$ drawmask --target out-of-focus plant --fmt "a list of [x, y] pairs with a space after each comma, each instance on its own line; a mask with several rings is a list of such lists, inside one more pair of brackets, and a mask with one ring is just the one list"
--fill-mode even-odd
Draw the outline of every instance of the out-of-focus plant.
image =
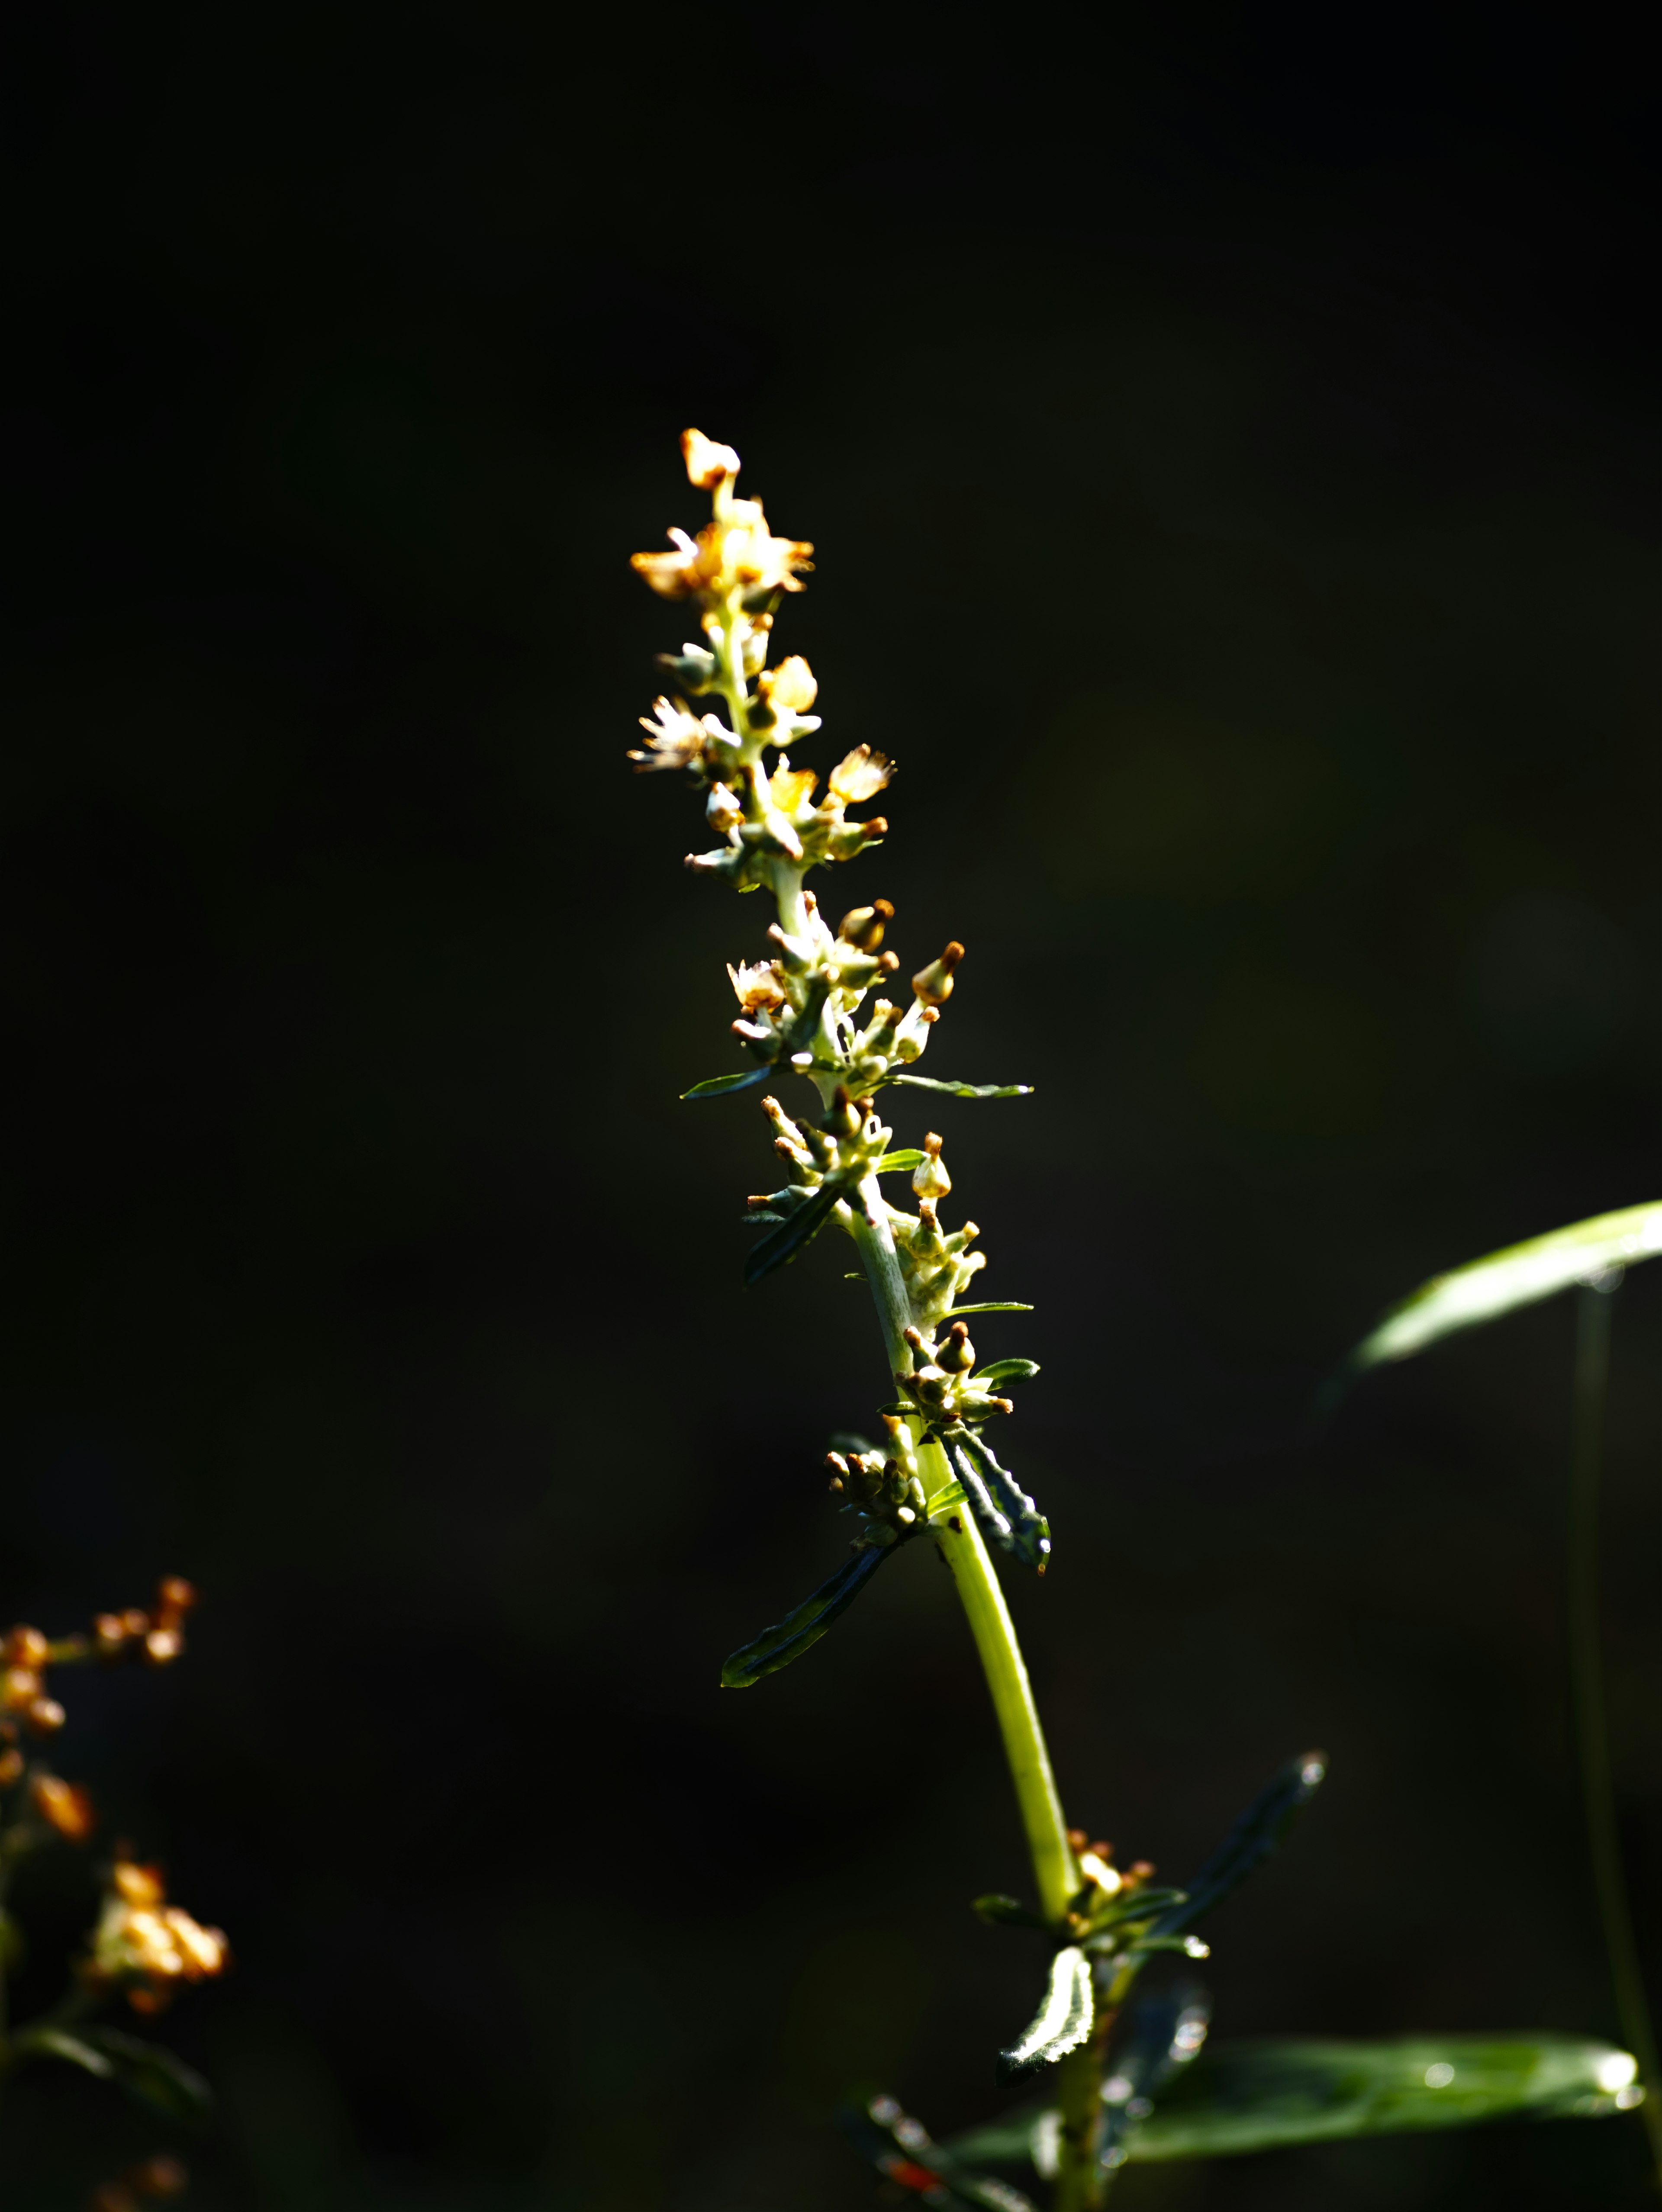
[[[996, 2057], [997, 2078], [1039, 2091], [1001, 2120], [942, 2147], [888, 2096], [865, 2097], [847, 2115], [851, 2132], [886, 2179], [926, 2204], [1019, 2212], [1031, 2202], [998, 2168], [1050, 2179], [1057, 2212], [1097, 2207], [1128, 2160], [1199, 2157], [1504, 2116], [1609, 2113], [1636, 2100], [1635, 2059], [1610, 2045], [1568, 2037], [1452, 2038], [1396, 2044], [1272, 2041], [1205, 2048], [1210, 2006], [1189, 1964], [1208, 1955], [1195, 1925], [1271, 1853], [1324, 1776], [1319, 1753], [1295, 1757], [1269, 1784], [1198, 1872], [1180, 1886], [1159, 1886], [1147, 1861], [1118, 1865], [1111, 1845], [1067, 1820], [993, 1556], [1040, 1576], [1052, 1556], [1051, 1529], [987, 1433], [1039, 1370], [1024, 1356], [982, 1362], [968, 1324], [1031, 1307], [965, 1297], [986, 1263], [972, 1220], [949, 1228], [942, 1212], [953, 1187], [938, 1133], [897, 1148], [880, 1097], [1013, 1098], [1029, 1086], [927, 1077], [919, 1071], [965, 957], [953, 940], [891, 999], [900, 963], [884, 942], [895, 910], [886, 899], [853, 907], [833, 927], [805, 880], [811, 872], [864, 854], [886, 833], [881, 816], [855, 817], [892, 781], [894, 765], [864, 744], [845, 752], [825, 779], [788, 754], [818, 736], [816, 678], [800, 655], [769, 662], [774, 617], [810, 567], [811, 544], [773, 534], [759, 501], [737, 495], [738, 455], [691, 429], [682, 444], [690, 482], [712, 495], [712, 519], [694, 536], [673, 529], [670, 551], [636, 554], [633, 566], [659, 597], [690, 609], [699, 635], [659, 661], [668, 678], [632, 758], [640, 770], [685, 770], [702, 791], [714, 844], [686, 862], [698, 875], [768, 896], [776, 912], [758, 957], [728, 970], [740, 1010], [732, 1029], [748, 1063], [683, 1094], [697, 1102], [794, 1080], [812, 1096], [794, 1115], [771, 1092], [760, 1102], [773, 1132], [779, 1186], [752, 1197], [746, 1218], [763, 1229], [744, 1267], [751, 1285], [795, 1259], [827, 1228], [851, 1239], [872, 1296], [888, 1376], [877, 1439], [839, 1436], [828, 1457], [831, 1493], [855, 1528], [846, 1557], [808, 1597], [728, 1658], [722, 1685], [746, 1688], [807, 1653], [887, 1564], [927, 1544], [950, 1569], [993, 1699], [1032, 1862], [1033, 1902], [995, 1893], [975, 1900], [981, 1918], [1036, 1946], [1035, 2015]], [[1151, 1961], [1178, 1960], [1178, 1978], [1141, 1997], [1135, 1985]], [[894, 1203], [883, 1184], [908, 1177], [912, 1204]]]
[[[56, 1845], [89, 1846], [100, 1826], [89, 1791], [62, 1776], [46, 1754], [68, 1718], [52, 1679], [61, 1670], [91, 1665], [169, 1666], [185, 1650], [185, 1622], [197, 1595], [182, 1577], [163, 1578], [152, 1607], [98, 1614], [89, 1632], [53, 1639], [34, 1626], [17, 1625], [0, 1642], [0, 2085], [31, 2062], [64, 2063], [122, 2090], [141, 2106], [179, 2125], [199, 2124], [210, 2107], [207, 2084], [165, 2045], [100, 2020], [98, 2014], [119, 2003], [143, 2017], [162, 2012], [183, 1987], [219, 1977], [229, 1960], [225, 1936], [168, 1900], [161, 1868], [140, 1862], [128, 1844], [116, 1841], [100, 1869], [101, 1896], [82, 1950], [70, 1964], [64, 1989], [57, 2002], [33, 2018], [13, 2024], [8, 2002], [9, 1981], [25, 1958], [25, 1931], [11, 1911], [17, 1871], [35, 1854]], [[186, 2185], [185, 2168], [171, 2155], [158, 2154], [99, 2189], [94, 2212], [130, 2212], [143, 2200], [176, 2197]]]
[[1433, 1278], [1393, 1306], [1352, 1353], [1329, 1393], [1330, 1403], [1355, 1376], [1401, 1360], [1447, 1337], [1574, 1287], [1578, 1305], [1567, 1556], [1567, 1636], [1573, 1718], [1592, 1870], [1619, 2026], [1636, 2056], [1641, 2107], [1659, 2189], [1662, 2183], [1662, 2075], [1635, 1937], [1620, 1839], [1605, 1694], [1599, 1595], [1599, 1490], [1613, 1304], [1628, 1268], [1662, 1252], [1662, 1203], [1651, 1202], [1599, 1215], [1509, 1247]]

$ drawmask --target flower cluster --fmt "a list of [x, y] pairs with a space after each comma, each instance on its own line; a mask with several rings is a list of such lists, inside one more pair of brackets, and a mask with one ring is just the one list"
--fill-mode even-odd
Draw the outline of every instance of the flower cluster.
[[[884, 756], [861, 744], [831, 769], [821, 799], [814, 770], [794, 767], [783, 749], [818, 732], [816, 679], [800, 655], [769, 665], [771, 625], [782, 593], [798, 589], [812, 546], [770, 535], [759, 502], [736, 497], [737, 454], [691, 429], [682, 439], [690, 481], [713, 494], [713, 520], [696, 538], [672, 531], [673, 553], [635, 555], [633, 565], [661, 597], [697, 604], [703, 639], [660, 659], [678, 688], [642, 720], [647, 744], [630, 756], [639, 769], [685, 769], [706, 793], [706, 815], [721, 843], [687, 863], [740, 889], [769, 888], [777, 904], [765, 957], [728, 969], [740, 1010], [731, 1030], [757, 1067], [751, 1075], [711, 1079], [699, 1092], [741, 1089], [770, 1072], [805, 1076], [819, 1093], [819, 1115], [794, 1119], [774, 1096], [763, 1101], [788, 1177], [782, 1188], [752, 1197], [747, 1218], [770, 1227], [752, 1260], [752, 1278], [790, 1258], [827, 1221], [880, 1243], [905, 1310], [891, 1315], [890, 1353], [899, 1402], [889, 1409], [890, 1449], [834, 1461], [833, 1485], [866, 1519], [861, 1541], [892, 1541], [931, 1510], [915, 1455], [928, 1440], [970, 1431], [1010, 1406], [987, 1376], [975, 1376], [976, 1352], [955, 1306], [986, 1256], [968, 1249], [979, 1233], [973, 1221], [949, 1231], [938, 1210], [953, 1187], [933, 1133], [919, 1152], [894, 1153], [875, 1097], [886, 1085], [910, 1082], [951, 993], [965, 948], [954, 941], [910, 978], [910, 999], [871, 994], [899, 972], [898, 957], [883, 944], [895, 910], [884, 898], [849, 909], [833, 929], [803, 878], [815, 866], [854, 857], [886, 832], [881, 817], [851, 823], [846, 810], [876, 797], [895, 772]], [[892, 1204], [881, 1193], [880, 1176], [911, 1167], [916, 1212]], [[725, 701], [728, 720], [688, 703], [711, 696]], [[1031, 1362], [1001, 1363], [1029, 1374]]]
[[228, 1963], [228, 1946], [222, 1930], [203, 1927], [188, 1913], [167, 1902], [161, 1869], [138, 1864], [119, 1851], [108, 1875], [104, 1903], [82, 1976], [90, 1986], [123, 1989], [133, 2009], [151, 2014], [164, 2008], [181, 1984], [217, 1977]]

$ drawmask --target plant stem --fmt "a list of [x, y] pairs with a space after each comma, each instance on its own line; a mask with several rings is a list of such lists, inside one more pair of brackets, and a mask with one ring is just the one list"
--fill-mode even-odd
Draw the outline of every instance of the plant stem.
[[1578, 1293], [1575, 1410], [1569, 1509], [1568, 1620], [1573, 1708], [1593, 1877], [1621, 2032], [1637, 2063], [1646, 2097], [1639, 2109], [1646, 2124], [1659, 2186], [1662, 2188], [1662, 2080], [1634, 1931], [1621, 1850], [1604, 1692], [1599, 1597], [1599, 1477], [1610, 1360], [1612, 1288], [1585, 1288]]
[[[959, 1590], [993, 1700], [1031, 1856], [1041, 1912], [1047, 1920], [1059, 1923], [1081, 1885], [1029, 1679], [996, 1572], [968, 1504], [937, 1515], [931, 1525]], [[924, 1448], [938, 1460], [941, 1480], [950, 1477], [938, 1444]]]

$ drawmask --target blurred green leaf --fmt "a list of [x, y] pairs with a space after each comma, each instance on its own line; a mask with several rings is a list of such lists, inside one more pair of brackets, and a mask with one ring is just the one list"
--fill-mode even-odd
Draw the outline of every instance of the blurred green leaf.
[[[1121, 2124], [1123, 2154], [1132, 2161], [1167, 2161], [1234, 2155], [1272, 2148], [1494, 2121], [1604, 2118], [1632, 2107], [1635, 2064], [1629, 2055], [1603, 2041], [1543, 2033], [1513, 2035], [1446, 2035], [1369, 2042], [1308, 2039], [1257, 2039], [1211, 2045], [1177, 2076], [1150, 2093], [1148, 2068], [1116, 2059], [1105, 2087]], [[951, 2139], [950, 2154], [972, 2164], [1048, 2168], [1054, 2107], [1029, 2101], [989, 2124]], [[1154, 2109], [1133, 2111], [1145, 2099]]]
[[98, 2078], [113, 2081], [136, 2101], [175, 2122], [198, 2125], [211, 2112], [212, 2094], [204, 2079], [167, 2048], [108, 2027], [91, 2026], [70, 2031], [46, 2025], [21, 2030], [12, 2047], [17, 2058], [36, 2056], [55, 2058], [77, 2066]]
[[1324, 1754], [1312, 1751], [1291, 1759], [1242, 1814], [1224, 1840], [1196, 1875], [1184, 1882], [1185, 1900], [1167, 1907], [1155, 1921], [1150, 1934], [1160, 1937], [1184, 1931], [1275, 1853], [1298, 1814], [1316, 1792], [1326, 1773]]
[[778, 1072], [773, 1064], [770, 1063], [742, 1073], [726, 1075], [701, 1081], [679, 1097], [683, 1102], [725, 1095], [745, 1090], [766, 1079]]
[[913, 1172], [922, 1164], [925, 1155], [919, 1149], [904, 1149], [886, 1154], [875, 1163], [874, 1172], [880, 1174], [897, 1172]]
[[816, 1236], [844, 1193], [840, 1184], [833, 1182], [820, 1184], [788, 1217], [753, 1247], [745, 1262], [744, 1279], [746, 1286], [753, 1286], [770, 1273], [792, 1261]]
[[1035, 2212], [1030, 2199], [1004, 2182], [971, 2171], [947, 2149], [934, 2143], [922, 2124], [905, 2113], [892, 2098], [878, 2095], [846, 2108], [839, 2117], [855, 2147], [884, 2179], [907, 2191], [922, 2203], [941, 2208], [976, 2208], [976, 2212]]
[[994, 1098], [1031, 1095], [1033, 1086], [1024, 1085], [971, 1085], [959, 1081], [935, 1079], [898, 1073], [886, 1079], [892, 1083], [966, 1098]]
[[1044, 1929], [1049, 1925], [1040, 1914], [1014, 1898], [1000, 1893], [988, 1893], [972, 1900], [971, 1909], [983, 1919], [993, 1924], [1012, 1926], [1029, 1929]]
[[943, 1431], [941, 1439], [977, 1516], [989, 1536], [1025, 1565], [1042, 1571], [1052, 1548], [1048, 1522], [979, 1437], [959, 1424]]
[[770, 1627], [728, 1657], [721, 1669], [722, 1687], [750, 1687], [764, 1675], [784, 1668], [811, 1648], [846, 1609], [898, 1545], [864, 1547], [852, 1553], [814, 1592], [780, 1622]]
[[1446, 1335], [1489, 1321], [1613, 1269], [1634, 1265], [1662, 1251], [1662, 1202], [1653, 1202], [1601, 1215], [1527, 1241], [1434, 1278], [1389, 1310], [1376, 1328], [1350, 1353], [1346, 1371], [1353, 1374], [1410, 1356]]
[[1090, 1965], [1082, 1950], [1074, 1944], [1059, 1948], [1052, 1958], [1045, 1996], [1037, 2014], [1016, 2042], [998, 2054], [998, 2077], [1008, 2082], [1056, 2063], [1087, 2039], [1093, 2021], [1093, 2000]]
[[168, 2049], [111, 2027], [93, 2027], [80, 2033], [110, 2061], [119, 2085], [137, 2101], [176, 2122], [199, 2125], [211, 2114], [213, 2099], [206, 2081]]
[[977, 1382], [996, 1385], [1028, 1380], [1040, 1372], [1038, 1363], [1023, 1358], [1008, 1358], [1001, 1359], [984, 1368], [977, 1370], [975, 1378]]
[[954, 1319], [965, 1316], [1008, 1311], [1031, 1311], [1036, 1309], [1030, 1304], [1011, 1301], [995, 1301], [954, 1305], [947, 1318]]
[[1614, 2112], [1635, 2070], [1632, 2059], [1606, 2043], [1550, 2033], [1512, 2036], [1454, 2035], [1375, 2042], [1267, 2039], [1225, 2044], [1210, 2050], [1173, 2086], [1129, 2138], [1134, 2160], [1173, 2160], [1228, 2155], [1277, 2147], [1510, 2118], [1604, 2116]]

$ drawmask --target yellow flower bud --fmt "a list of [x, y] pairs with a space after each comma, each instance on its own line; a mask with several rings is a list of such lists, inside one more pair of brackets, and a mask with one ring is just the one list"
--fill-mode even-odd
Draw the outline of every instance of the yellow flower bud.
[[818, 684], [807, 661], [801, 655], [791, 655], [775, 668], [763, 671], [758, 679], [758, 688], [764, 698], [776, 709], [803, 714], [812, 708], [817, 697]]
[[688, 428], [682, 434], [681, 445], [689, 479], [695, 489], [713, 489], [725, 478], [736, 476], [741, 465], [738, 454], [729, 447], [714, 442], [696, 428]]
[[965, 956], [965, 947], [953, 940], [948, 943], [940, 957], [912, 978], [912, 988], [917, 998], [928, 1007], [936, 1007], [944, 1003], [953, 992], [954, 970]]

